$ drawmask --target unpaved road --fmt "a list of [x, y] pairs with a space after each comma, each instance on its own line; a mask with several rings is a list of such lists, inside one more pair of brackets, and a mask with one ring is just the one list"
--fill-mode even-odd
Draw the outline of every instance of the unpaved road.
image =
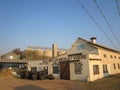
[[92, 82], [82, 82], [78, 81], [64, 80], [37, 80], [35, 81], [23, 79], [13, 77], [13, 76], [0, 77], [0, 90], [120, 90], [120, 74], [117, 74], [119, 75], [115, 75], [110, 77], [105, 78]]
[[65, 80], [37, 80], [35, 81], [23, 79], [15, 78], [11, 76], [7, 77], [0, 77], [0, 90], [81, 90], [80, 87], [80, 85], [76, 83], [71, 82], [73, 81]]

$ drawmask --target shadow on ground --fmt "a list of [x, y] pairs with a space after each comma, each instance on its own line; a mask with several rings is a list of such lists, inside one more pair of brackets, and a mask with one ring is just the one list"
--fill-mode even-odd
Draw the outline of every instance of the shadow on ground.
[[115, 74], [117, 75], [111, 75], [105, 78], [111, 78], [109, 77], [114, 78], [120, 78], [120, 74]]
[[15, 87], [14, 90], [46, 90], [46, 89], [39, 87], [29, 84], [30, 85], [18, 86], [20, 87]]
[[120, 90], [120, 74], [115, 74], [117, 75], [111, 75], [107, 77], [101, 79], [91, 82], [80, 82], [80, 86], [82, 87], [82, 90]]

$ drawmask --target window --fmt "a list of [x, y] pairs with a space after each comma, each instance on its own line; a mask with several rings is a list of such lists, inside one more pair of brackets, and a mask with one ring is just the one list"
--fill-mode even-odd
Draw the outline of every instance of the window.
[[88, 57], [86, 55], [82, 55], [82, 59], [86, 59]]
[[37, 72], [37, 67], [31, 67], [31, 71], [32, 73]]
[[79, 56], [78, 54], [76, 57], [77, 60], [81, 58], [80, 54]]
[[54, 74], [58, 74], [59, 72], [59, 66], [53, 66], [53, 72]]
[[83, 64], [80, 62], [75, 62], [74, 65], [75, 69], [74, 67], [75, 71], [75, 74], [82, 74], [82, 68]]
[[120, 60], [120, 57], [118, 57], [119, 58]]
[[111, 54], [110, 56], [111, 60], [113, 57]]
[[120, 69], [120, 64], [118, 62], [118, 69]]
[[113, 67], [114, 65], [114, 71], [116, 68], [116, 66], [114, 62]]
[[106, 58], [107, 57], [106, 54], [102, 55]]
[[93, 73], [94, 75], [99, 74], [99, 65], [93, 65]]
[[105, 64], [103, 64], [103, 73], [107, 73], [108, 72], [107, 65]]
[[116, 56], [113, 57], [116, 59]]

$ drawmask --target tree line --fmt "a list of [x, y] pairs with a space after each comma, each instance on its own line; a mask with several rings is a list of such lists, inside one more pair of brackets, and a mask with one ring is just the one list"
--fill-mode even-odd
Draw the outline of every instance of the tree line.
[[19, 58], [20, 59], [34, 60], [39, 60], [50, 59], [52, 57], [46, 56], [44, 55], [37, 50], [20, 50], [20, 48], [15, 48], [12, 52], [16, 54]]

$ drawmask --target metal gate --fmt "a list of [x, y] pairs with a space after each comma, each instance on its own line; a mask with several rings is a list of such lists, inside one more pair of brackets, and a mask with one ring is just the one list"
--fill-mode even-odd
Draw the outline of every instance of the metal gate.
[[70, 71], [69, 62], [67, 61], [65, 62], [60, 62], [60, 79], [63, 79], [70, 80]]

